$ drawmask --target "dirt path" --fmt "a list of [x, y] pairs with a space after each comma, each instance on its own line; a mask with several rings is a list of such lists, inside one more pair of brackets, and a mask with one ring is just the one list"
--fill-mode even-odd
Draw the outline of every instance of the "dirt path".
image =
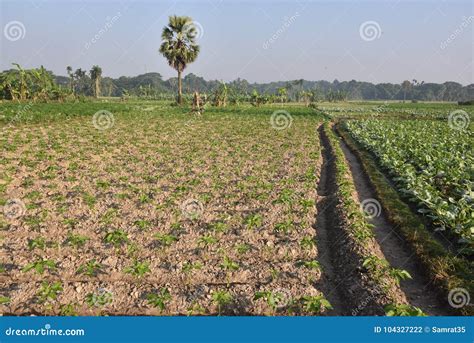
[[[321, 144], [322, 150], [322, 161], [317, 190], [317, 211], [315, 227], [317, 234], [318, 259], [321, 264], [323, 272], [320, 283], [316, 286], [322, 290], [325, 296], [334, 308], [329, 314], [334, 315], [342, 315], [348, 312], [347, 303], [342, 300], [342, 293], [340, 289], [340, 282], [338, 281], [337, 274], [333, 265], [333, 257], [331, 253], [331, 248], [334, 244], [334, 241], [339, 239], [338, 233], [330, 229], [334, 228], [333, 221], [336, 203], [335, 194], [335, 174], [331, 167], [332, 155], [326, 144]], [[323, 140], [321, 131], [322, 125], [319, 129], [320, 140]]]
[[369, 222], [374, 225], [374, 229], [375, 237], [385, 257], [392, 267], [407, 270], [413, 278], [401, 281], [401, 289], [404, 293], [410, 304], [420, 308], [426, 313], [430, 315], [448, 315], [452, 313], [438, 299], [436, 292], [430, 287], [430, 283], [421, 272], [414, 255], [407, 247], [404, 241], [397, 231], [388, 220], [384, 212], [377, 201], [375, 192], [356, 155], [355, 156], [341, 137], [341, 147], [349, 164], [357, 191], [358, 199], [361, 203], [365, 201], [369, 204], [375, 204], [377, 214], [373, 218], [369, 218]]

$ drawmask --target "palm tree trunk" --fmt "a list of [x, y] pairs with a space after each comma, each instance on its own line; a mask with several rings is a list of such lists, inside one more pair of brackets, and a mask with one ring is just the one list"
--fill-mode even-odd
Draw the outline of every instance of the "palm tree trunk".
[[95, 97], [98, 98], [100, 94], [100, 79], [98, 78], [96, 78], [95, 83]]
[[182, 73], [179, 69], [178, 72], [178, 104], [182, 104], [182, 84], [181, 73]]

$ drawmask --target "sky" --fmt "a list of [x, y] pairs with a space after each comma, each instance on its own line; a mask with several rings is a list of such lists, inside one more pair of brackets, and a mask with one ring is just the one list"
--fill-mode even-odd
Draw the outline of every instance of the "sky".
[[191, 16], [198, 30], [197, 42], [202, 48], [197, 60], [186, 68], [185, 73], [193, 73], [207, 79], [228, 81], [240, 78], [253, 82], [287, 81], [297, 79], [339, 81], [357, 80], [378, 83], [388, 82], [399, 83], [406, 79], [430, 82], [456, 81], [464, 85], [474, 83], [474, 0], [384, 0], [268, 1], [198, 0], [194, 1], [108, 0], [71, 0], [0, 0], [0, 27], [2, 31], [0, 47], [0, 69], [8, 69], [14, 61], [26, 68], [42, 66], [60, 75], [66, 75], [66, 66], [89, 70], [94, 63], [102, 67], [104, 76], [132, 76], [149, 72], [159, 72], [166, 79], [177, 75], [158, 52], [161, 41], [161, 32], [171, 14]]

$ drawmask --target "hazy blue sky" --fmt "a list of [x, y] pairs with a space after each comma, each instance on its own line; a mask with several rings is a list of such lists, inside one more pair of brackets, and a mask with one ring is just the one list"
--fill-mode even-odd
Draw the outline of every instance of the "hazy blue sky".
[[[373, 82], [399, 82], [413, 78], [427, 82], [455, 81], [465, 84], [474, 83], [474, 19], [473, 0], [436, 1], [410, 1], [405, 0], [385, 1], [229, 1], [225, 0], [175, 1], [127, 0], [117, 1], [0, 0], [1, 46], [0, 68], [8, 69], [13, 61], [30, 68], [42, 65], [58, 74], [65, 74], [66, 65], [88, 69], [94, 64], [101, 65], [106, 76], [134, 75], [155, 70], [167, 78], [176, 74], [158, 53], [161, 31], [170, 14], [189, 15], [202, 27], [202, 36], [198, 40], [202, 50], [198, 59], [185, 70], [210, 79], [232, 80], [238, 77], [257, 82], [298, 79], [317, 80], [361, 80]], [[367, 22], [367, 31], [361, 30], [361, 25]]]

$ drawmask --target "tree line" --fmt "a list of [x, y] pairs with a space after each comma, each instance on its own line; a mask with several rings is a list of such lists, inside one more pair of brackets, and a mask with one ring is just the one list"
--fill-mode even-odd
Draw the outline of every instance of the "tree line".
[[170, 16], [168, 25], [163, 28], [159, 53], [165, 57], [170, 67], [176, 70], [177, 76], [164, 81], [161, 74], [156, 72], [130, 77], [123, 76], [118, 78], [103, 77], [101, 67], [95, 65], [88, 71], [81, 68], [66, 67], [67, 76], [55, 75], [43, 67], [26, 70], [14, 63], [14, 68], [0, 73], [0, 99], [19, 100], [37, 100], [41, 101], [77, 99], [83, 97], [136, 97], [150, 99], [175, 99], [179, 104], [190, 99], [195, 91], [202, 94], [205, 99], [209, 99], [219, 106], [229, 103], [250, 102], [256, 106], [270, 102], [303, 102], [307, 104], [320, 101], [371, 100], [434, 101], [474, 101], [474, 84], [464, 86], [456, 82], [431, 83], [415, 80], [405, 80], [401, 84], [387, 83], [376, 84], [354, 80], [341, 82], [298, 80], [263, 83], [250, 83], [246, 80], [239, 78], [230, 82], [224, 82], [216, 80], [208, 80], [190, 73], [183, 78], [183, 73], [186, 67], [197, 59], [200, 49], [196, 42], [197, 31], [192, 18], [185, 16]]

